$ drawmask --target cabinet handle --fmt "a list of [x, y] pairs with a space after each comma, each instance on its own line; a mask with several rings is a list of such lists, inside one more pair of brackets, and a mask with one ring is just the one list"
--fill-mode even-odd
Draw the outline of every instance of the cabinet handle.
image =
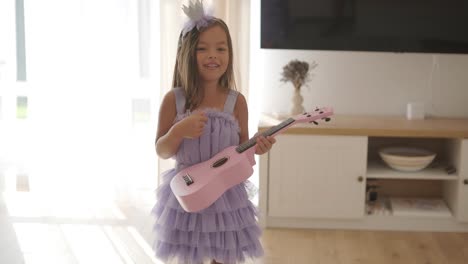
[[[358, 182], [362, 182], [364, 178], [362, 177], [364, 176], [359, 176], [358, 178]], [[467, 181], [468, 183], [468, 180], [466, 180]]]
[[465, 179], [464, 182], [465, 185], [468, 185], [468, 179]]

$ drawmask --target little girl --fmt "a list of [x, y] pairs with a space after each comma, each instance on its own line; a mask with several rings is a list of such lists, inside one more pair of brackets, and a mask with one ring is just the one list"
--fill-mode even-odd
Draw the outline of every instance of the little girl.
[[[213, 263], [232, 263], [243, 262], [245, 257], [258, 258], [264, 253], [259, 240], [261, 232], [256, 220], [257, 211], [253, 204], [249, 201], [245, 182], [233, 187], [224, 193], [215, 203], [199, 212], [189, 213], [184, 211], [171, 191], [169, 183], [178, 171], [191, 165], [205, 161], [227, 147], [239, 144], [248, 140], [248, 113], [246, 100], [243, 95], [234, 90], [232, 41], [227, 27], [222, 20], [204, 13], [202, 4], [198, 1], [183, 9], [190, 19], [180, 35], [173, 81], [173, 89], [166, 94], [161, 105], [156, 140], [156, 151], [159, 157], [165, 159], [175, 156], [176, 167], [162, 174], [162, 183], [157, 192], [157, 202], [153, 210], [156, 219], [155, 228], [156, 239], [154, 249], [157, 257], [164, 261], [175, 259], [184, 264], [199, 264], [208, 259]], [[256, 154], [263, 154], [270, 150], [276, 139], [271, 137], [258, 136], [256, 147]]]

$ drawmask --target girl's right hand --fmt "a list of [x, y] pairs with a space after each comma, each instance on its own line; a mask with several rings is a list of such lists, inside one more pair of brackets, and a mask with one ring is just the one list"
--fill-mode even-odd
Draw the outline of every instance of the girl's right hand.
[[190, 139], [197, 138], [201, 136], [204, 130], [205, 125], [208, 119], [203, 111], [197, 111], [195, 112], [194, 112], [189, 116], [176, 123], [176, 127], [178, 134], [184, 138], [188, 138]]

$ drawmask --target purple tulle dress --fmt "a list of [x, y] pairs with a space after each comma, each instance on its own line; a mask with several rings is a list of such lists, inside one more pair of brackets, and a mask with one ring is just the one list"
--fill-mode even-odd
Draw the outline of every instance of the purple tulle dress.
[[[259, 240], [261, 230], [257, 223], [257, 209], [249, 199], [247, 183], [242, 183], [228, 190], [211, 206], [199, 212], [193, 213], [185, 212], [179, 204], [170, 188], [170, 181], [179, 170], [188, 166], [205, 161], [226, 147], [239, 144], [239, 124], [232, 114], [238, 93], [232, 90], [227, 98], [223, 111], [211, 109], [204, 112], [208, 118], [204, 132], [200, 138], [194, 139], [184, 139], [175, 155], [176, 167], [167, 171], [162, 174], [162, 183], [157, 191], [157, 202], [153, 210], [156, 220], [154, 228], [156, 237], [154, 248], [157, 257], [165, 262], [175, 259], [184, 264], [199, 264], [212, 259], [225, 264], [245, 262], [246, 257], [255, 258], [263, 255], [263, 250]], [[176, 122], [189, 115], [184, 110], [185, 99], [183, 90], [175, 87], [177, 113]]]

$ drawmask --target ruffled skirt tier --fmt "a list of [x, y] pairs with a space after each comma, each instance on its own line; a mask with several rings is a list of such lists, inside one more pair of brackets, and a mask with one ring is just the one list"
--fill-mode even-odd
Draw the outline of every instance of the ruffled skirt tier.
[[156, 219], [154, 228], [156, 237], [154, 248], [157, 257], [165, 262], [174, 258], [178, 259], [179, 263], [190, 264], [199, 264], [206, 260], [213, 259], [224, 264], [244, 262], [246, 258], [256, 258], [264, 254], [259, 239], [261, 232], [256, 219], [258, 212], [249, 199], [245, 182], [236, 186], [227, 191], [211, 206], [199, 212], [189, 213], [183, 210], [170, 188], [169, 183], [176, 173], [175, 168], [162, 174], [162, 183], [157, 192], [157, 202], [152, 211]]

